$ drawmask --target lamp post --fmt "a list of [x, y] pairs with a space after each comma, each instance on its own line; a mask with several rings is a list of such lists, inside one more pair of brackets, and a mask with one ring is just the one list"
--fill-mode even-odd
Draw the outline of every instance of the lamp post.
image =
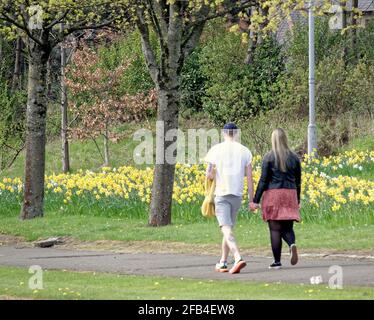
[[315, 64], [314, 31], [314, 15], [313, 10], [314, 4], [314, 0], [310, 0], [309, 3], [308, 13], [309, 35], [309, 114], [308, 137], [308, 154], [311, 155], [313, 151], [317, 149], [317, 136], [315, 120]]

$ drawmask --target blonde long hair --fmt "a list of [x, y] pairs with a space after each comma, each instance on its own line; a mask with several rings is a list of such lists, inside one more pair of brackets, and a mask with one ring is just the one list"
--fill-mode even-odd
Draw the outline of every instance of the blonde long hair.
[[288, 141], [286, 133], [282, 128], [276, 128], [272, 133], [272, 138], [271, 136], [272, 144], [272, 150], [274, 154], [275, 158], [275, 162], [280, 170], [283, 172], [287, 171], [286, 170], [286, 164], [288, 156], [289, 156], [290, 150], [288, 146]]

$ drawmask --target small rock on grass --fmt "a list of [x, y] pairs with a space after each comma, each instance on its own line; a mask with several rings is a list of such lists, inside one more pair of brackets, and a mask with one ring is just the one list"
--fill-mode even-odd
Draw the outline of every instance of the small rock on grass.
[[51, 238], [40, 240], [34, 243], [36, 247], [46, 248], [54, 246], [56, 244], [63, 244], [64, 242], [64, 240], [60, 237], [51, 237]]

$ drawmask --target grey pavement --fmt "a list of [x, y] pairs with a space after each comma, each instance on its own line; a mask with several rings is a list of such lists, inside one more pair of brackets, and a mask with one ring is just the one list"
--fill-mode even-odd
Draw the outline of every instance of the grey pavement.
[[268, 265], [273, 261], [269, 258], [263, 257], [245, 257], [248, 266], [239, 274], [234, 275], [214, 272], [214, 266], [217, 261], [217, 257], [205, 255], [177, 254], [150, 254], [136, 253], [136, 254], [70, 250], [54, 248], [19, 248], [12, 246], [0, 246], [0, 265], [7, 266], [18, 266], [27, 268], [33, 265], [38, 265], [45, 269], [61, 269], [79, 271], [90, 271], [137, 275], [164, 276], [190, 278], [209, 280], [232, 280], [287, 283], [310, 284], [311, 277], [321, 276], [324, 284], [328, 284], [329, 279], [334, 275], [328, 271], [331, 266], [341, 266], [343, 273], [343, 285], [366, 286], [374, 286], [374, 261], [354, 259], [311, 258], [301, 258], [297, 266], [291, 266], [286, 255], [282, 258], [283, 268], [279, 270], [269, 270]]

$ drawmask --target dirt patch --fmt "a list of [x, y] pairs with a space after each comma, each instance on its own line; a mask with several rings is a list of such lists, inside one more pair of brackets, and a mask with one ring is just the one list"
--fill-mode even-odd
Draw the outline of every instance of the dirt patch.
[[8, 245], [6, 246], [14, 245], [19, 246], [17, 245], [32, 246], [32, 244], [31, 242], [27, 242], [23, 237], [15, 236], [10, 235], [0, 234], [0, 246], [3, 246]]
[[76, 239], [71, 238], [65, 239], [65, 243], [57, 246], [59, 247], [57, 248], [94, 251], [106, 251], [118, 253], [154, 253], [175, 254], [179, 253], [191, 254], [214, 255], [219, 254], [220, 246], [199, 244], [191, 244], [178, 242], [148, 241], [130, 241], [108, 240], [86, 241], [80, 241]]

